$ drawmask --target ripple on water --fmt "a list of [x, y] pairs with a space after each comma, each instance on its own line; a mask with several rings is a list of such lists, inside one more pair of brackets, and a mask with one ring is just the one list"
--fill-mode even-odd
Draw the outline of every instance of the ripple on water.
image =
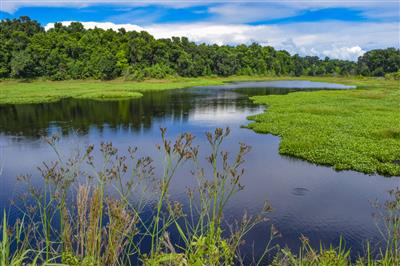
[[291, 193], [293, 195], [298, 196], [302, 196], [306, 195], [309, 191], [309, 189], [301, 187], [296, 187], [298, 188], [294, 188]]

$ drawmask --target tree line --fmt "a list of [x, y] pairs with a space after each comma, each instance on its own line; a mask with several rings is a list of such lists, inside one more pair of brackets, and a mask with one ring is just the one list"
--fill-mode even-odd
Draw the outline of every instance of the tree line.
[[262, 46], [256, 43], [238, 46], [199, 44], [190, 41], [185, 37], [175, 37], [164, 39], [156, 39], [147, 32], [127, 31], [123, 28], [118, 30], [86, 29], [80, 22], [74, 22], [67, 26], [60, 23], [55, 23], [53, 28], [46, 31], [38, 22], [25, 16], [15, 19], [5, 19], [0, 22], [0, 78], [16, 78], [27, 79], [39, 77], [44, 77], [54, 80], [77, 79], [101, 79], [108, 80], [123, 76], [127, 79], [134, 80], [142, 80], [146, 78], [162, 78], [173, 76], [193, 77], [215, 75], [221, 76], [238, 75], [289, 75], [293, 76], [308, 75], [348, 75], [383, 76], [389, 73], [398, 73], [400, 68], [400, 49], [392, 48], [372, 50], [359, 57], [357, 62], [327, 58], [321, 59], [316, 56], [308, 56], [290, 55], [287, 51], [277, 50], [270, 46]]

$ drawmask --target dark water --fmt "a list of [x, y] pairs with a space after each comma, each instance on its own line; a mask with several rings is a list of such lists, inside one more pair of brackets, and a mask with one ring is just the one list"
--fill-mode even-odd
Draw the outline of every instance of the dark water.
[[[370, 239], [378, 242], [379, 234], [371, 215], [374, 211], [369, 201], [377, 199], [382, 201], [386, 199], [388, 190], [398, 185], [400, 180], [376, 175], [367, 175], [350, 171], [337, 172], [328, 167], [314, 165], [297, 159], [285, 157], [278, 154], [279, 138], [271, 135], [258, 134], [239, 126], [249, 123], [245, 117], [264, 111], [264, 107], [255, 105], [247, 99], [249, 95], [282, 94], [297, 90], [328, 89], [347, 89], [341, 85], [300, 81], [276, 81], [272, 82], [250, 82], [220, 86], [146, 93], [142, 99], [106, 102], [67, 99], [56, 103], [28, 105], [10, 105], [0, 106], [0, 162], [3, 167], [3, 171], [0, 177], [0, 209], [7, 208], [10, 200], [23, 190], [15, 178], [18, 174], [37, 173], [36, 168], [42, 161], [54, 159], [54, 154], [41, 137], [57, 133], [61, 134], [61, 148], [66, 150], [87, 144], [95, 144], [98, 148], [101, 141], [111, 141], [122, 150], [126, 150], [128, 146], [138, 146], [142, 153], [153, 157], [159, 161], [161, 156], [156, 152], [155, 145], [160, 142], [159, 127], [166, 127], [170, 138], [188, 130], [197, 136], [196, 143], [203, 147], [207, 146], [204, 132], [220, 127], [230, 126], [232, 132], [223, 148], [234, 153], [238, 150], [238, 143], [243, 142], [252, 146], [252, 152], [247, 156], [245, 177], [242, 179], [246, 189], [236, 196], [226, 210], [225, 214], [228, 219], [239, 218], [246, 209], [249, 213], [257, 213], [263, 206], [265, 200], [270, 200], [274, 210], [270, 217], [270, 222], [259, 226], [249, 235], [248, 243], [254, 242], [255, 253], [260, 252], [268, 237], [268, 228], [272, 222], [282, 235], [278, 242], [293, 248], [298, 248], [300, 234], [307, 235], [316, 246], [320, 240], [324, 243], [338, 243], [341, 235], [346, 241], [346, 245], [356, 252], [362, 253], [365, 240]], [[188, 172], [183, 171], [176, 178], [172, 187], [174, 197], [182, 200], [186, 199], [185, 188], [193, 183]], [[18, 215], [11, 211], [10, 217]], [[249, 248], [244, 251], [252, 252]]]

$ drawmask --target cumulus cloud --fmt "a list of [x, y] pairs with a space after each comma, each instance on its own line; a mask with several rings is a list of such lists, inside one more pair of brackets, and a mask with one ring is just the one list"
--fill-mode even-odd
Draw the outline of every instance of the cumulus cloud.
[[358, 57], [363, 55], [366, 52], [359, 46], [355, 46], [351, 47], [336, 47], [330, 50], [324, 50], [322, 53], [327, 56], [331, 58], [336, 58], [346, 60], [353, 60]]
[[[174, 36], [186, 36], [192, 41], [199, 43], [211, 43], [234, 45], [243, 43], [248, 44], [256, 41], [262, 45], [270, 45], [277, 49], [283, 49], [287, 50], [292, 54], [297, 53], [301, 55], [315, 55], [321, 57], [328, 56], [332, 58], [355, 60], [367, 50], [385, 47], [399, 47], [399, 27], [397, 23], [350, 23], [331, 21], [323, 22], [303, 23], [276, 25], [261, 25], [227, 24], [194, 23], [178, 24], [155, 24], [142, 27], [134, 24], [116, 24], [109, 22], [83, 22], [84, 28], [92, 28], [96, 27], [106, 29], [110, 28], [116, 30], [123, 27], [129, 30], [134, 30], [139, 31], [144, 30], [158, 38], [168, 38]], [[45, 29], [49, 29], [54, 24], [48, 24]], [[65, 25], [71, 22], [64, 22]]]
[[[142, 27], [134, 24], [117, 24], [110, 22], [80, 22], [83, 24], [84, 28], [89, 29], [100, 28], [105, 30], [110, 29], [116, 31], [121, 28], [125, 28], [128, 31], [142, 31], [146, 30]], [[46, 31], [54, 27], [54, 23], [49, 23], [44, 27]], [[63, 21], [62, 24], [66, 26], [70, 25], [73, 21]]]

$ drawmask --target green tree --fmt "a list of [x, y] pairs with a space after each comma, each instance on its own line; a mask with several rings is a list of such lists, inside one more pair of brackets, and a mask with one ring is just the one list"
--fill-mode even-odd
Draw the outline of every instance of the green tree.
[[93, 52], [89, 63], [89, 68], [91, 69], [92, 77], [96, 79], [110, 80], [111, 79], [115, 78], [119, 75], [119, 71], [117, 67], [116, 66], [117, 61], [115, 56], [109, 51], [104, 49], [100, 49], [98, 50]]
[[35, 67], [31, 56], [29, 52], [25, 50], [17, 52], [14, 53], [10, 64], [11, 68], [11, 77], [18, 78], [31, 78], [34, 76], [35, 70], [34, 72], [34, 67]]
[[215, 75], [226, 76], [238, 74], [243, 75], [291, 75], [295, 76], [306, 75], [351, 75], [355, 74], [381, 76], [400, 71], [400, 54], [399, 49], [392, 48], [372, 50], [366, 53], [358, 59], [357, 63], [350, 61], [326, 58], [321, 59], [316, 56], [307, 56], [291, 55], [286, 51], [278, 51], [270, 46], [265, 46], [255, 43], [248, 45], [242, 44], [238, 46], [197, 44], [184, 37], [175, 37], [164, 39], [156, 39], [147, 32], [126, 31], [124, 28], [117, 31], [98, 29], [85, 29], [80, 22], [73, 22], [66, 26], [56, 22], [52, 28], [45, 32], [39, 23], [26, 16], [11, 20], [6, 19], [0, 21], [0, 78], [21, 78], [46, 77], [54, 80], [91, 78], [98, 79], [113, 79], [122, 75], [129, 79], [141, 80], [145, 78], [158, 78], [174, 75], [193, 77], [208, 75]]

